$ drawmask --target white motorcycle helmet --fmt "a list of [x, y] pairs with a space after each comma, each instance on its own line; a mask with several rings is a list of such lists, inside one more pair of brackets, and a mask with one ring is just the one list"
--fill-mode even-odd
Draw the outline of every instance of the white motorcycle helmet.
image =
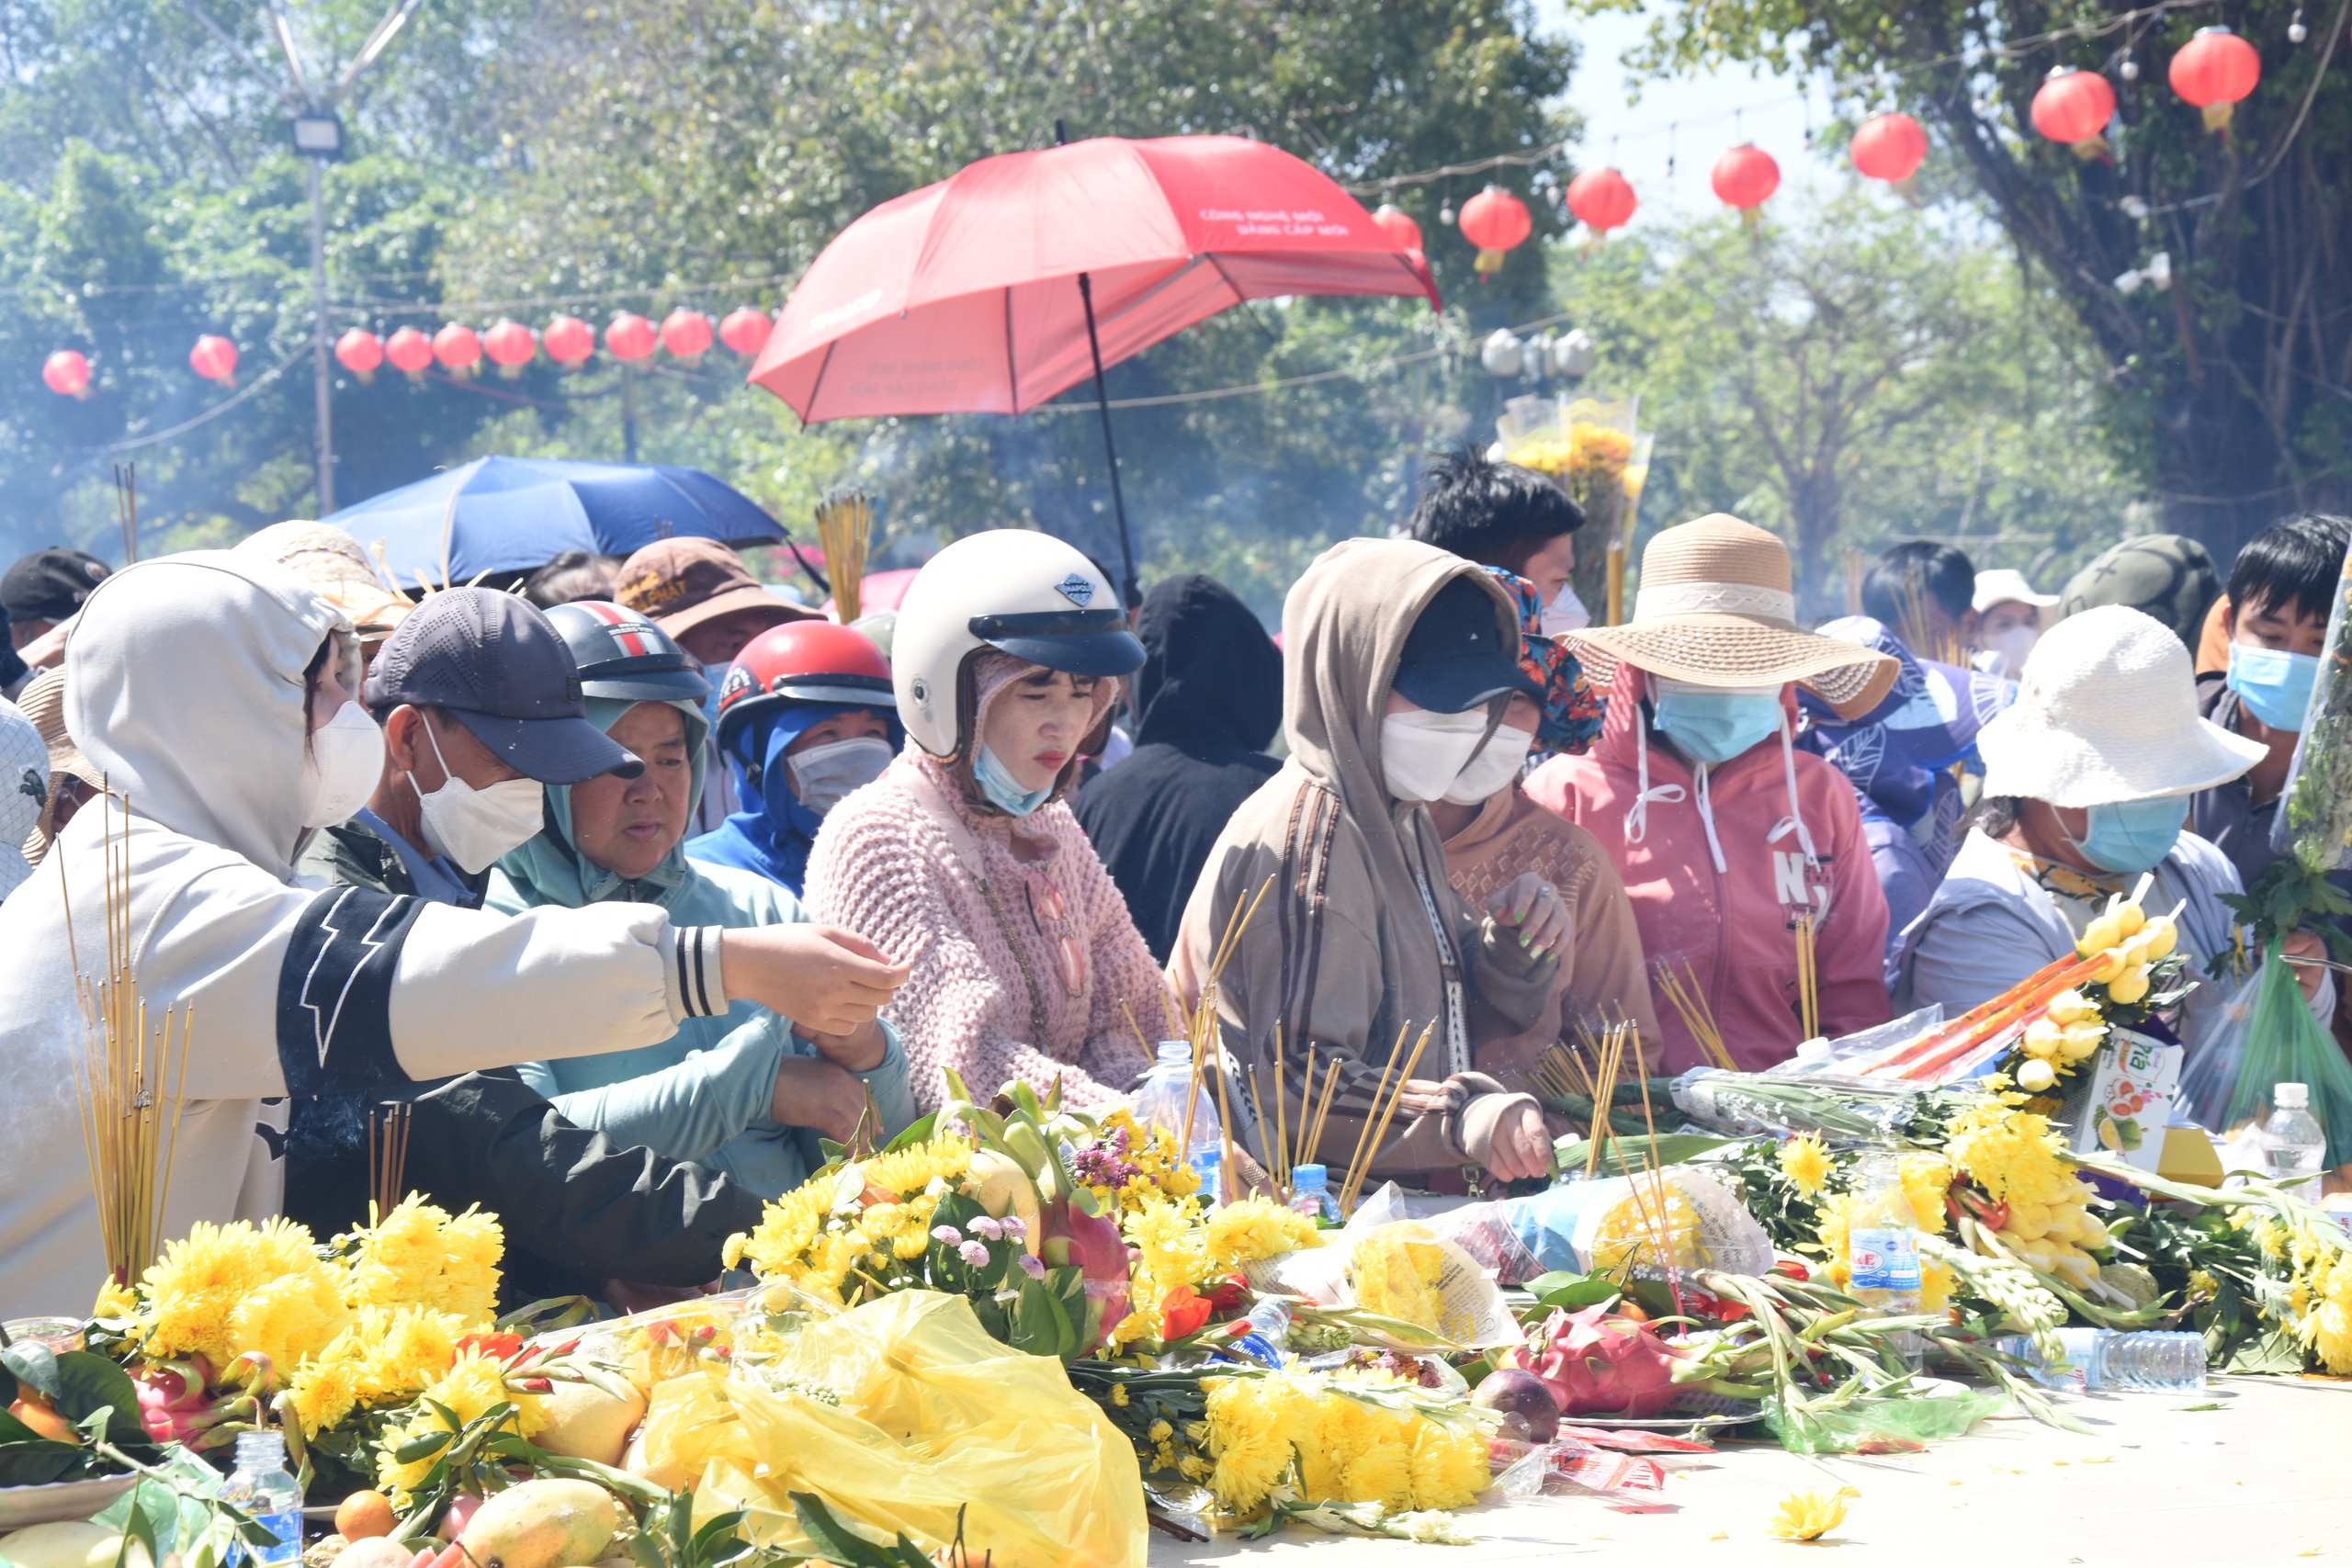
[[897, 614], [892, 675], [899, 716], [909, 734], [930, 754], [947, 760], [962, 751], [961, 673], [968, 657], [986, 647], [1075, 675], [1107, 677], [1129, 674], [1143, 665], [1146, 652], [1129, 630], [1116, 591], [1080, 551], [1049, 535], [1028, 529], [999, 529], [958, 539], [932, 558], [907, 590]]

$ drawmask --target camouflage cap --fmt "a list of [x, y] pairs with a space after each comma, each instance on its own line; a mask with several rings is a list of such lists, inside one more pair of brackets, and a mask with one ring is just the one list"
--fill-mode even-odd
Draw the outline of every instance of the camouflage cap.
[[2220, 577], [2210, 553], [2195, 539], [2177, 535], [2156, 535], [2126, 539], [2101, 554], [2066, 582], [2058, 611], [2061, 619], [2101, 605], [2123, 605], [2142, 611], [2165, 626], [2189, 649], [2195, 649], [2206, 613], [2222, 590]]

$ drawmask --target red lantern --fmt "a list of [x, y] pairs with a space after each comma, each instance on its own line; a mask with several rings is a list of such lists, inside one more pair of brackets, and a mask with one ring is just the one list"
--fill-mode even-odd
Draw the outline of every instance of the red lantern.
[[1711, 173], [1712, 188], [1723, 202], [1742, 211], [1744, 221], [1754, 222], [1756, 209], [1774, 193], [1781, 180], [1777, 163], [1768, 152], [1746, 142], [1726, 151], [1717, 161]]
[[1532, 231], [1532, 217], [1522, 200], [1497, 185], [1490, 185], [1462, 206], [1458, 223], [1464, 237], [1479, 248], [1475, 266], [1481, 280], [1490, 276], [1504, 265], [1504, 254], [1526, 240]]
[[2105, 149], [2103, 131], [2116, 111], [2114, 90], [2102, 75], [2072, 68], [2054, 69], [2032, 99], [2030, 113], [2034, 129], [2047, 139], [2067, 144], [2078, 156], [2086, 159], [2099, 155]]
[[413, 327], [402, 327], [392, 333], [385, 344], [385, 356], [397, 368], [402, 371], [412, 383], [422, 383], [424, 370], [433, 363], [435, 356], [433, 340]]
[[78, 351], [67, 349], [54, 352], [44, 362], [42, 375], [45, 385], [54, 393], [85, 400], [89, 395], [90, 370], [86, 357]]
[[1422, 232], [1417, 221], [1400, 209], [1392, 204], [1384, 204], [1371, 215], [1374, 222], [1390, 241], [1401, 249], [1409, 251], [1421, 249], [1424, 243]]
[[2262, 66], [2256, 48], [2223, 26], [2202, 28], [2171, 60], [2168, 74], [2171, 87], [2182, 99], [2201, 109], [2208, 130], [2225, 133], [2235, 103], [2246, 97], [2259, 83]]
[[1904, 113], [1879, 114], [1860, 126], [1850, 141], [1849, 155], [1854, 169], [1865, 176], [1895, 185], [1910, 177], [1924, 161], [1928, 146], [1926, 131], [1915, 118]]
[[562, 315], [552, 320], [545, 330], [541, 342], [548, 354], [565, 371], [576, 370], [593, 355], [596, 345], [594, 332], [585, 322], [573, 316]]
[[713, 341], [712, 326], [708, 317], [700, 311], [681, 307], [673, 310], [662, 321], [660, 331], [661, 343], [673, 355], [691, 363], [698, 363], [702, 355], [709, 350]]
[[610, 352], [626, 363], [633, 363], [649, 358], [657, 347], [657, 333], [653, 323], [642, 316], [624, 311], [616, 315], [605, 331], [605, 345]]
[[435, 359], [452, 375], [463, 377], [473, 374], [482, 356], [481, 338], [469, 328], [457, 323], [447, 323], [434, 335], [432, 344]]
[[382, 343], [375, 334], [362, 328], [349, 329], [337, 342], [334, 351], [338, 362], [365, 384], [372, 384], [374, 373], [384, 362], [385, 355]]
[[189, 363], [195, 373], [225, 388], [232, 388], [239, 354], [233, 343], [224, 337], [205, 333], [198, 339], [190, 353]]
[[482, 345], [489, 357], [498, 366], [501, 378], [514, 379], [537, 354], [537, 344], [528, 328], [510, 320], [501, 319], [482, 336]]
[[773, 329], [774, 322], [766, 313], [748, 308], [738, 308], [722, 321], [719, 327], [719, 339], [732, 351], [746, 357], [755, 357], [763, 347]]
[[1570, 182], [1566, 194], [1568, 210], [1599, 238], [1605, 239], [1606, 232], [1627, 223], [1637, 209], [1637, 198], [1630, 184], [1613, 167], [1587, 172]]

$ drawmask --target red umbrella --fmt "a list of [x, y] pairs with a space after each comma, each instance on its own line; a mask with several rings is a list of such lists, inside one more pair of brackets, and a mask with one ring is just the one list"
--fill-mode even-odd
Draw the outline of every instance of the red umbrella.
[[[748, 378], [785, 400], [807, 423], [856, 416], [1027, 412], [1091, 376], [1111, 446], [1101, 371], [1245, 299], [1313, 294], [1439, 297], [1430, 274], [1334, 181], [1290, 153], [1238, 137], [1200, 136], [1133, 141], [1108, 138], [984, 159], [942, 182], [885, 203], [854, 222], [814, 262], [791, 296]], [[1112, 476], [1132, 595], [1135, 577], [1113, 450]]]

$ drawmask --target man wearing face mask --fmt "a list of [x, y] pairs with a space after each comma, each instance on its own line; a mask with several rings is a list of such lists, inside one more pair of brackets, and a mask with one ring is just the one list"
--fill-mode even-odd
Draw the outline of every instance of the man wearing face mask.
[[2038, 638], [2053, 621], [2060, 596], [2037, 592], [2023, 573], [2009, 568], [1977, 571], [1973, 604], [1978, 617], [1977, 653], [1971, 663], [1978, 671], [2014, 680], [2020, 677], [2025, 660]]
[[[1589, 755], [1560, 758], [1535, 771], [1523, 786], [1533, 800], [1589, 829], [1611, 857], [1626, 887], [1652, 969], [1667, 967], [1705, 995], [1736, 1063], [1752, 1072], [1789, 1058], [1803, 1039], [1797, 920], [1812, 922], [1818, 1032], [1834, 1037], [1884, 1021], [1889, 1014], [1883, 966], [1887, 912], [1852, 789], [1834, 767], [1792, 745], [1799, 684], [1849, 721], [1873, 709], [1894, 682], [1896, 661], [1873, 649], [1809, 633], [1797, 626], [1789, 553], [1779, 538], [1739, 519], [1720, 513], [1661, 531], [1646, 547], [1631, 623], [1570, 634], [1571, 646], [1611, 692], [1603, 731]], [[1659, 1007], [1663, 1071], [1672, 1074], [1711, 1059], [1677, 1012]]]
[[[2265, 756], [2265, 748], [2198, 716], [2189, 654], [2174, 631], [2138, 610], [2110, 604], [2084, 611], [2063, 621], [2040, 641], [2026, 664], [2017, 704], [1989, 722], [1977, 739], [1986, 770], [1978, 819], [1928, 909], [1905, 934], [1897, 963], [1904, 1003], [1941, 1002], [1949, 1018], [1990, 998], [2073, 950], [2091, 919], [2148, 875], [2143, 908], [2163, 912], [2180, 905], [2180, 942], [2195, 976], [2233, 942], [2233, 916], [2222, 900], [2242, 887], [2226, 856], [2185, 828], [2193, 795], [2238, 779]], [[2225, 991], [2200, 984], [2187, 1002], [2177, 1032], [2195, 1048]]]
[[[543, 784], [570, 784], [610, 772], [634, 777], [645, 765], [587, 722], [572, 657], [541, 611], [514, 596], [476, 587], [431, 594], [386, 640], [363, 691], [363, 701], [381, 724], [383, 764], [368, 803], [346, 821], [320, 831], [297, 865], [330, 886], [356, 886], [466, 908], [479, 907], [492, 863], [540, 830]], [[368, 717], [354, 706], [354, 724]]]
[[747, 642], [728, 669], [717, 699], [717, 749], [733, 773], [736, 798], [744, 804], [715, 830], [689, 840], [684, 852], [694, 861], [756, 873], [799, 895], [803, 890], [808, 856], [825, 816], [849, 794], [881, 775], [904, 742], [888, 664], [876, 645], [857, 630], [819, 619], [775, 626]]
[[[1468, 560], [1417, 541], [1356, 539], [1327, 550], [1291, 590], [1283, 606], [1284, 720], [1290, 760], [1238, 810], [1212, 851], [1181, 923], [1170, 973], [1189, 1001], [1199, 998], [1227, 925], [1267, 891], [1218, 977], [1216, 998], [1227, 1052], [1264, 1092], [1286, 1091], [1289, 1124], [1297, 1127], [1309, 1069], [1338, 1079], [1317, 1159], [1346, 1166], [1368, 1115], [1397, 1093], [1387, 1141], [1366, 1157], [1373, 1172], [1421, 1179], [1474, 1166], [1504, 1182], [1545, 1174], [1551, 1148], [1538, 1102], [1477, 1069], [1479, 1047], [1531, 1029], [1552, 1005], [1568, 923], [1559, 888], [1533, 872], [1514, 875], [1479, 906], [1455, 892], [1429, 803], [1484, 801], [1509, 784], [1526, 756], [1534, 729], [1507, 723], [1513, 695], [1535, 701], [1543, 689], [1521, 670], [1518, 608], [1500, 584]], [[1403, 1075], [1424, 1030], [1428, 1044]]]

